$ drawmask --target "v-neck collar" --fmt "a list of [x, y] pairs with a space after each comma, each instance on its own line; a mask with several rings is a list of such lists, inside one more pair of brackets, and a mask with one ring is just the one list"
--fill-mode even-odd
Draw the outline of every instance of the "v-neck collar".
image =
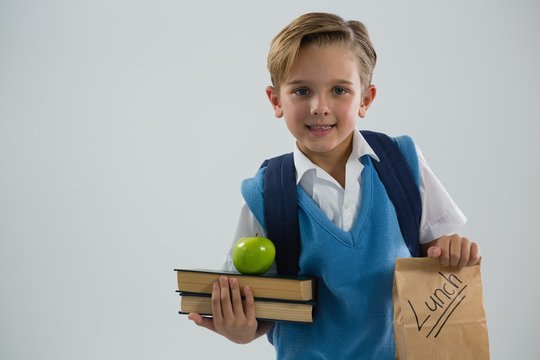
[[311, 197], [306, 192], [301, 186], [297, 186], [298, 197], [300, 205], [308, 214], [312, 219], [318, 223], [324, 228], [335, 238], [343, 244], [350, 247], [355, 247], [360, 239], [372, 208], [373, 192], [373, 184], [374, 170], [370, 156], [362, 156], [361, 161], [364, 166], [361, 175], [361, 200], [360, 207], [353, 225], [349, 231], [345, 231], [333, 223], [322, 211]]

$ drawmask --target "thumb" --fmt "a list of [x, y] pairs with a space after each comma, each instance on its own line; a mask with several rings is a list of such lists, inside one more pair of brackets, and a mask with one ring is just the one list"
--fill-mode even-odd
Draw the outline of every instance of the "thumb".
[[429, 247], [427, 251], [427, 256], [431, 258], [436, 258], [440, 256], [442, 251], [440, 247], [436, 245]]
[[197, 313], [191, 313], [188, 315], [188, 319], [192, 321], [197, 325], [206, 328], [210, 330], [215, 331], [214, 328], [213, 319], [209, 318], [206, 318]]

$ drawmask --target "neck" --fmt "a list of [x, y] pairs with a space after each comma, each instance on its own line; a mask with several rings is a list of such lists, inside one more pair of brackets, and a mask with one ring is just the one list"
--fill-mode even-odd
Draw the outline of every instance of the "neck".
[[338, 159], [338, 161], [323, 161], [327, 159], [325, 159], [317, 164], [320, 167], [330, 175], [340, 184], [342, 188], [345, 188], [346, 166], [347, 158], [343, 159]]
[[346, 164], [352, 150], [352, 132], [351, 135], [337, 147], [328, 152], [322, 153], [316, 153], [303, 150], [305, 149], [300, 149], [313, 163], [325, 171], [331, 176], [345, 189], [346, 168]]

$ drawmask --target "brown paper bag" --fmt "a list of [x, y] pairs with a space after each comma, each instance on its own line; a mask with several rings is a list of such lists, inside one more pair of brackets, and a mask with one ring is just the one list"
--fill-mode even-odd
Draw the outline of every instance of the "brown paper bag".
[[394, 319], [394, 333], [396, 349], [396, 358], [400, 360], [480, 360], [489, 359], [489, 347], [480, 270], [480, 265], [458, 268], [442, 267], [438, 259], [420, 258], [396, 259], [393, 293]]

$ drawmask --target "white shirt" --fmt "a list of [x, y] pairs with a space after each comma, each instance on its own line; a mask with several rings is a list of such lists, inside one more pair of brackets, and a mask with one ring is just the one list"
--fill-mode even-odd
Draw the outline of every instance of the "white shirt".
[[[346, 164], [346, 179], [344, 188], [324, 170], [311, 162], [300, 150], [296, 144], [293, 151], [294, 161], [296, 169], [297, 182], [315, 202], [326, 216], [337, 226], [346, 231], [350, 230], [355, 221], [361, 200], [361, 173], [364, 167], [359, 160], [363, 155], [369, 155], [375, 162], [380, 160], [358, 130], [354, 131], [352, 151]], [[466, 223], [466, 218], [429, 167], [420, 149], [416, 146], [419, 163], [420, 183], [420, 191], [422, 207], [422, 214], [420, 226], [420, 243], [424, 244], [450, 233], [454, 233]], [[266, 236], [265, 232], [250, 210], [245, 201], [242, 206], [235, 236], [234, 241], [245, 236], [253, 236], [257, 233], [261, 236]], [[234, 269], [229, 254], [225, 264], [225, 268]]]

